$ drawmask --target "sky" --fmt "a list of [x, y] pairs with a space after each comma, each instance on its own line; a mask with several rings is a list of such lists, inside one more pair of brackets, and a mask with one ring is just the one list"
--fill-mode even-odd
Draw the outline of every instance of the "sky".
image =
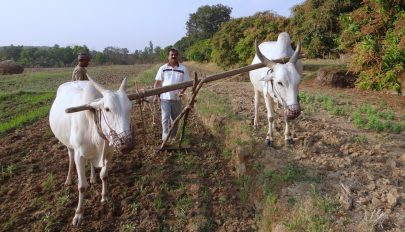
[[304, 0], [225, 0], [221, 1], [209, 0], [144, 0], [140, 1], [132, 0], [0, 0], [1, 9], [0, 20], [2, 27], [0, 38], [0, 46], [18, 45], [29, 46], [52, 46], [56, 44], [62, 47], [78, 45], [85, 45], [91, 50], [101, 51], [108, 46], [128, 49], [131, 54], [136, 50], [142, 50], [149, 45], [150, 40], [154, 46], [166, 47], [173, 44], [186, 35], [186, 24], [191, 13], [196, 13], [199, 7], [206, 5], [211, 5], [221, 4], [232, 8], [231, 17], [235, 18], [251, 16], [258, 12], [269, 10], [286, 17], [291, 16], [291, 7], [304, 2]]

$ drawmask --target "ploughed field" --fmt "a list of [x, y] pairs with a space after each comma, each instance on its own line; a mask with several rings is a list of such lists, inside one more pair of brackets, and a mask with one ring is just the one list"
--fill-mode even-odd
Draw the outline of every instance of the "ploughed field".
[[[260, 105], [260, 129], [252, 130], [253, 112], [253, 90], [249, 82], [236, 80], [246, 79], [246, 75], [208, 84], [197, 97], [196, 107], [188, 121], [185, 141], [192, 148], [178, 151], [160, 152], [156, 149], [160, 144], [160, 108], [151, 104], [143, 104], [144, 120], [142, 124], [140, 106], [134, 103], [132, 112], [136, 146], [129, 154], [114, 154], [113, 161], [108, 177], [108, 203], [101, 204], [101, 183], [99, 179], [86, 192], [83, 224], [78, 228], [71, 227], [71, 223], [78, 200], [77, 182], [71, 186], [64, 186], [68, 168], [67, 149], [52, 136], [47, 117], [25, 127], [0, 135], [0, 231], [238, 231], [326, 231], [365, 231], [371, 228], [377, 231], [399, 231], [405, 227], [404, 215], [405, 145], [403, 122], [405, 98], [397, 95], [359, 91], [352, 89], [337, 89], [321, 87], [314, 82], [314, 72], [324, 64], [306, 63], [304, 78], [300, 90], [302, 114], [293, 124], [292, 129], [295, 144], [291, 147], [284, 146], [283, 125], [281, 117], [277, 119], [274, 148], [264, 146], [266, 123], [264, 104]], [[104, 84], [120, 83], [121, 77], [128, 76], [135, 82], [139, 73], [152, 66], [133, 66], [122, 71], [116, 68], [109, 72], [89, 69], [90, 75]], [[201, 76], [220, 71], [216, 66], [187, 63], [190, 70], [195, 71]], [[133, 93], [142, 84], [132, 85], [128, 92]]]

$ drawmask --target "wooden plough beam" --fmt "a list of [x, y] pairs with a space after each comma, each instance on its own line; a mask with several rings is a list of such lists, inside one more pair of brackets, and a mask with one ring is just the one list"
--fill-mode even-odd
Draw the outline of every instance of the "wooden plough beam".
[[[150, 89], [146, 90], [143, 92], [133, 94], [129, 94], [128, 96], [130, 100], [139, 100], [146, 97], [152, 96], [171, 91], [179, 89], [184, 89], [184, 88], [193, 86], [194, 81], [187, 81], [177, 84], [175, 84], [158, 88]], [[267, 66], [261, 62], [256, 64], [250, 65], [240, 68], [212, 75], [207, 77], [203, 79], [205, 83], [221, 79], [239, 74], [257, 69], [262, 68]], [[72, 113], [91, 109], [91, 107], [87, 105], [81, 105], [83, 106], [72, 107], [65, 109], [65, 113]], [[285, 58], [271, 60], [276, 63], [281, 63], [285, 64], [289, 61], [290, 57], [283, 57]], [[303, 58], [306, 56], [300, 55], [298, 59]]]
[[[148, 89], [142, 92], [132, 94], [128, 94], [128, 98], [131, 100], [139, 100], [150, 96], [159, 95], [159, 94], [179, 89], [182, 89], [193, 86], [194, 81], [188, 81], [180, 83], [152, 89]], [[221, 79], [239, 74], [253, 70], [265, 67], [266, 66], [262, 63], [255, 64], [236, 69], [216, 74], [214, 74], [203, 79], [205, 83]], [[65, 113], [72, 113], [91, 109], [91, 107], [87, 105], [83, 105], [81, 106], [66, 108]]]
[[[172, 133], [174, 128], [178, 123], [181, 118], [184, 118], [184, 122], [182, 128], [182, 132], [178, 147], [179, 148], [181, 147], [181, 143], [184, 135], [184, 131], [189, 113], [194, 106], [196, 96], [203, 84], [239, 74], [261, 68], [266, 67], [266, 65], [262, 63], [259, 63], [251, 65], [229, 71], [211, 75], [199, 81], [195, 72], [194, 80], [157, 88], [144, 90], [144, 91], [133, 94], [128, 95], [129, 100], [140, 100], [150, 96], [159, 95], [159, 94], [179, 89], [183, 89], [192, 86], [192, 96], [187, 106], [183, 110], [179, 116], [175, 119], [173, 124], [169, 130], [169, 135]], [[65, 110], [66, 113], [71, 113], [93, 109], [88, 105], [81, 105], [83, 106], [72, 107]], [[278, 63], [286, 63], [291, 58], [280, 58], [282, 59], [273, 60], [273, 62]], [[165, 146], [167, 142], [168, 137], [162, 143], [160, 149], [162, 150]], [[301, 56], [298, 58], [302, 58]], [[143, 101], [139, 101], [140, 103]]]

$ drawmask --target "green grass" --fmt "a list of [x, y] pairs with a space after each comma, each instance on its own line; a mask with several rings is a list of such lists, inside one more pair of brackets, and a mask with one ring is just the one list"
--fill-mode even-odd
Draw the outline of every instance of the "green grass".
[[19, 92], [0, 95], [0, 124], [6, 124], [11, 121], [17, 117], [21, 115], [27, 115], [27, 119], [30, 113], [34, 111], [41, 111], [38, 109], [46, 105], [50, 106], [55, 96], [55, 92], [45, 92], [41, 93], [35, 92], [25, 92], [21, 91]]
[[338, 201], [330, 197], [326, 196], [322, 196], [313, 189], [312, 189], [309, 195], [306, 199], [302, 199], [298, 203], [298, 207], [294, 210], [292, 214], [284, 215], [284, 224], [289, 231], [315, 231], [313, 232], [329, 231], [333, 228], [333, 224], [340, 213], [341, 206]]
[[4, 93], [21, 92], [19, 91], [32, 92], [45, 92], [56, 91], [57, 87], [61, 84], [65, 82], [70, 80], [73, 68], [63, 68], [59, 69], [54, 69], [38, 72], [29, 72], [21, 74], [11, 75], [5, 76], [0, 78], [0, 92]]
[[13, 94], [2, 95], [0, 98], [0, 135], [7, 133], [13, 130], [32, 123], [44, 117], [48, 114], [51, 107], [51, 101], [56, 94], [47, 92], [45, 93], [38, 93], [18, 92]]
[[207, 117], [211, 115], [216, 115], [220, 117], [224, 117], [233, 119], [235, 118], [235, 114], [232, 110], [229, 103], [229, 99], [228, 98], [223, 96], [219, 96], [211, 91], [207, 89], [201, 89], [197, 98], [198, 109], [198, 113], [204, 116], [205, 117]]
[[49, 174], [48, 175], [46, 180], [43, 184], [43, 188], [44, 186], [45, 191], [50, 192], [51, 192], [52, 188], [53, 190], [54, 183], [54, 179], [55, 179], [53, 174], [51, 173]]
[[[73, 67], [67, 68], [56, 68], [44, 69], [33, 71], [29, 68], [22, 74], [2, 76], [0, 80], [0, 137], [14, 130], [30, 124], [48, 115], [52, 102], [55, 97], [57, 88], [61, 84], [71, 80], [71, 74]], [[112, 66], [89, 67], [88, 72], [92, 77], [102, 84], [114, 89], [118, 87], [124, 77], [128, 77], [128, 86], [134, 85], [135, 81], [143, 85], [153, 83], [158, 66], [153, 67], [150, 65], [115, 65]]]
[[258, 180], [260, 184], [263, 188], [265, 195], [274, 194], [281, 185], [289, 184], [289, 183], [305, 181], [310, 182], [318, 182], [318, 180], [314, 178], [307, 175], [307, 171], [302, 167], [296, 164], [289, 163], [280, 170], [276, 171], [268, 168], [263, 169], [259, 176]]
[[6, 178], [10, 178], [14, 176], [13, 175], [17, 173], [17, 165], [15, 164], [11, 164], [6, 166], [0, 165], [0, 170], [1, 174], [0, 179], [3, 180]]
[[130, 224], [126, 224], [122, 226], [122, 230], [120, 230], [124, 232], [128, 232], [135, 231], [136, 230], [136, 226], [132, 223], [128, 223]]
[[147, 85], [151, 86], [154, 83], [157, 71], [158, 71], [158, 67], [157, 66], [151, 69], [143, 71], [145, 72], [140, 73], [136, 79], [132, 79], [129, 83], [129, 85], [135, 84], [135, 83], [140, 85], [142, 86]]
[[239, 176], [236, 181], [236, 186], [238, 187], [239, 191], [239, 196], [242, 202], [247, 203], [249, 199], [250, 189], [251, 191], [252, 183], [253, 179], [249, 176]]
[[163, 208], [163, 200], [161, 196], [158, 196], [156, 200], [155, 198], [155, 209], [158, 211]]
[[353, 105], [350, 101], [339, 101], [330, 96], [322, 95], [313, 95], [302, 91], [304, 92], [300, 92], [300, 99], [304, 112], [310, 113], [319, 112], [319, 109], [324, 110], [333, 115], [340, 116], [349, 117], [357, 128], [368, 129], [377, 132], [382, 132], [399, 133], [405, 130], [405, 114], [401, 117], [396, 115], [393, 109], [389, 108], [386, 103], [382, 102], [377, 106], [374, 106], [368, 102], [366, 102], [357, 107]]
[[176, 202], [176, 206], [174, 212], [176, 216], [182, 218], [182, 217], [186, 217], [188, 212], [189, 212], [192, 207], [192, 198], [188, 196], [183, 196]]

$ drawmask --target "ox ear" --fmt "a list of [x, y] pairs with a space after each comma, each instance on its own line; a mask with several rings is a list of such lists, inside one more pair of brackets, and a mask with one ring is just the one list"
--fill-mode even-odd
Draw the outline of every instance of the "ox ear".
[[258, 81], [271, 81], [273, 78], [273, 76], [271, 75], [267, 75], [263, 77]]
[[301, 45], [299, 41], [298, 41], [296, 49], [293, 55], [290, 59], [289, 62], [292, 63], [296, 63], [299, 58], [299, 54], [301, 49]]
[[124, 78], [122, 82], [118, 91], [123, 91], [124, 93], [127, 87], [127, 78]]
[[273, 68], [275, 64], [276, 63], [271, 60], [265, 57], [260, 50], [258, 45], [257, 44], [257, 39], [255, 39], [255, 46], [256, 54], [260, 61], [268, 67], [272, 69], [273, 69]]
[[99, 84], [87, 74], [86, 74], [89, 80], [97, 90], [101, 93], [107, 90], [108, 89], [106, 89], [102, 86]]

